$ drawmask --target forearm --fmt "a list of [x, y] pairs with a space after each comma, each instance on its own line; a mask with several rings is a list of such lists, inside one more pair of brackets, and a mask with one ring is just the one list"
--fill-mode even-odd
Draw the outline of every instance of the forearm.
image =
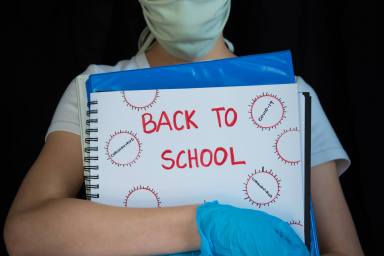
[[159, 254], [198, 249], [200, 241], [195, 222], [195, 216], [196, 206], [190, 206], [148, 209], [140, 208], [127, 208], [107, 206], [83, 200], [67, 198], [51, 200], [31, 210], [9, 217], [5, 233], [8, 247], [12, 247], [15, 255], [138, 255]]
[[335, 255], [362, 256], [364, 253], [361, 247], [355, 226], [341, 187], [337, 173], [336, 165], [335, 161], [331, 161], [312, 168], [311, 175], [311, 189], [314, 211], [317, 223], [317, 229], [320, 249], [323, 254], [321, 255]]

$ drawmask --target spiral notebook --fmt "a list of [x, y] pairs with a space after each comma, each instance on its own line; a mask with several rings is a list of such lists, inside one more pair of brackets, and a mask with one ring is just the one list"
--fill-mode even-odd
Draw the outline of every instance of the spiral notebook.
[[293, 71], [290, 52], [284, 51], [218, 60], [152, 68], [99, 74], [77, 77], [78, 95], [82, 133], [82, 146], [84, 150], [84, 172], [87, 197], [94, 202], [123, 207], [165, 207], [199, 203], [214, 200], [244, 208], [262, 210], [286, 220], [309, 247], [310, 241], [309, 169], [310, 165], [310, 110], [310, 96], [306, 93], [299, 93]]

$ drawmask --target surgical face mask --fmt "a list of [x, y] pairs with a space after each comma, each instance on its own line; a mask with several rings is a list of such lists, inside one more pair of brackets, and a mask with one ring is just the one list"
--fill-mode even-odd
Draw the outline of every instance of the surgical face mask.
[[[165, 50], [171, 54], [182, 59], [187, 60], [203, 57], [212, 49], [223, 30], [229, 15], [230, 9], [230, 0], [139, 0], [142, 7], [147, 26], [141, 35], [139, 41], [139, 52], [143, 52], [148, 49], [155, 38]], [[227, 41], [226, 41], [229, 48], [234, 47]]]

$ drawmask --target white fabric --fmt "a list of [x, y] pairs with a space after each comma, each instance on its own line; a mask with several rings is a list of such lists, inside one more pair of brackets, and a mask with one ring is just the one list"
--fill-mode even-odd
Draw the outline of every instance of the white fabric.
[[[312, 87], [305, 82], [300, 76], [296, 78], [300, 92], [309, 92], [312, 97], [312, 111], [311, 162], [312, 167], [332, 160], [336, 161], [339, 176], [350, 166], [350, 160], [338, 139], [319, 101], [318, 97]], [[76, 86], [74, 80], [68, 86], [59, 103], [47, 132], [46, 139], [48, 134], [55, 131], [64, 131], [80, 135], [80, 127], [78, 113]], [[131, 59], [118, 62], [115, 66], [99, 65], [90, 65], [82, 74], [89, 74], [146, 68], [150, 67], [144, 53], [135, 56]]]

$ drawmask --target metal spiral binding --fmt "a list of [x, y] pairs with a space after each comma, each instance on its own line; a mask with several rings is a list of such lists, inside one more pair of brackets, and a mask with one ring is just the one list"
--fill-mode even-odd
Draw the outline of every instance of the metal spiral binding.
[[85, 184], [86, 198], [90, 200], [90, 199], [95, 198], [99, 198], [99, 193], [94, 193], [95, 189], [99, 189], [99, 184], [94, 184], [93, 181], [91, 185], [91, 181], [98, 180], [100, 176], [94, 172], [99, 170], [99, 165], [91, 164], [99, 159], [97, 153], [98, 155], [98, 147], [90, 146], [90, 142], [97, 142], [99, 137], [91, 136], [99, 131], [98, 129], [93, 127], [91, 129], [90, 124], [98, 124], [98, 119], [93, 116], [99, 112], [94, 107], [99, 103], [96, 101], [91, 101], [87, 103], [88, 109], [86, 113], [87, 117], [86, 123], [86, 127], [87, 127], [85, 131], [87, 135], [85, 142], [88, 146], [84, 147], [85, 153], [84, 162], [87, 163], [84, 167], [84, 174]]

